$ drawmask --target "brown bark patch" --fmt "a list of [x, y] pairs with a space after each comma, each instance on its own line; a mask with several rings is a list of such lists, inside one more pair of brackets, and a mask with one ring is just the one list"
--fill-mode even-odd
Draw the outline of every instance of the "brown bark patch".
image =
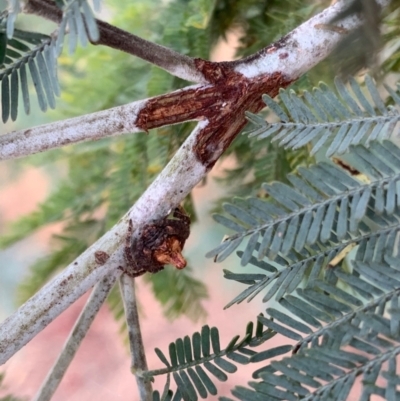
[[291, 82], [286, 79], [283, 74], [278, 72], [270, 75], [259, 77], [255, 80], [251, 80], [244, 77], [240, 74], [233, 72], [223, 84], [219, 84], [218, 87], [220, 95], [220, 99], [217, 106], [219, 112], [214, 112], [214, 110], [208, 110], [207, 116], [209, 120], [209, 124], [205, 127], [194, 146], [194, 150], [199, 160], [210, 169], [219, 157], [226, 149], [247, 123], [245, 115], [245, 111], [250, 111], [256, 113], [266, 106], [262, 100], [262, 94], [268, 94], [272, 97], [276, 96], [280, 88], [288, 86]]
[[104, 265], [110, 257], [106, 252], [102, 251], [96, 251], [94, 255], [95, 256], [95, 260], [98, 265]]
[[280, 72], [260, 76], [250, 79], [235, 71], [231, 63], [217, 63], [195, 58], [195, 64], [198, 69], [212, 85], [207, 85], [197, 88], [182, 90], [150, 99], [138, 115], [136, 125], [145, 131], [166, 125], [180, 123], [185, 121], [206, 119], [210, 122], [201, 132], [193, 149], [199, 161], [204, 164], [207, 168], [211, 168], [219, 157], [246, 124], [245, 111], [258, 112], [265, 106], [261, 98], [264, 93], [268, 94], [272, 97], [276, 96], [280, 88], [287, 87], [291, 82]]
[[190, 233], [190, 219], [182, 207], [175, 208], [174, 212], [170, 215], [144, 226], [138, 233], [138, 237], [131, 242], [132, 228], [128, 229], [128, 236], [126, 241], [125, 254], [126, 267], [121, 269], [127, 274], [133, 277], [141, 275], [147, 272], [155, 273], [163, 269], [165, 265], [170, 264], [174, 266], [178, 269], [183, 269], [187, 263], [182, 254], [183, 247]]

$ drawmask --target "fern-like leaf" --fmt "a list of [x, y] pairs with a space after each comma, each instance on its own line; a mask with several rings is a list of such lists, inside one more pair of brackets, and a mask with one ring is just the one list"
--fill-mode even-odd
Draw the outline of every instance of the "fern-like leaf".
[[[250, 301], [261, 292], [267, 290], [263, 295], [263, 302], [267, 302], [274, 297], [278, 300], [294, 291], [304, 279], [309, 284], [318, 279], [326, 268], [333, 267], [340, 263], [353, 248], [358, 245], [358, 253], [368, 251], [363, 260], [368, 262], [374, 254], [379, 255], [393, 248], [396, 236], [400, 230], [398, 200], [398, 189], [400, 159], [391, 157], [400, 150], [390, 142], [386, 141], [382, 144], [373, 142], [368, 150], [360, 145], [354, 148], [353, 159], [367, 174], [361, 176], [364, 181], [359, 181], [346, 174], [340, 169], [324, 163], [313, 167], [311, 171], [318, 173], [320, 168], [324, 169], [324, 175], [319, 180], [318, 185], [324, 185], [324, 192], [318, 190], [317, 185], [311, 186], [300, 176], [291, 174], [288, 178], [295, 186], [282, 189], [283, 184], [264, 186], [270, 188], [276, 202], [265, 202], [258, 198], [235, 199], [234, 204], [225, 206], [225, 210], [230, 213], [230, 218], [218, 215], [217, 220], [237, 231], [235, 235], [230, 236], [218, 247], [209, 253], [208, 256], [216, 255], [217, 261], [223, 259], [237, 248], [245, 237], [250, 238], [244, 251], [237, 251], [243, 265], [247, 263], [257, 267], [260, 271], [237, 273], [225, 270], [225, 278], [237, 281], [246, 285], [246, 289], [229, 302], [226, 308], [246, 300]], [[307, 178], [312, 177], [309, 170], [300, 169]], [[315, 175], [308, 183], [315, 183], [319, 176]], [[254, 226], [246, 231], [245, 224]], [[393, 150], [387, 155], [387, 149]], [[325, 174], [328, 170], [330, 175]]]
[[236, 234], [228, 236], [222, 244], [208, 253], [206, 257], [215, 257], [217, 261], [221, 261], [231, 254], [241, 243], [246, 238], [248, 242], [241, 257], [241, 265], [246, 265], [255, 253], [260, 261], [266, 256], [272, 261], [279, 255], [285, 257], [294, 252], [300, 254], [308, 249], [333, 242], [340, 243], [362, 231], [368, 230], [371, 222], [382, 225], [387, 221], [396, 220], [393, 214], [397, 213], [396, 195], [400, 189], [398, 183], [400, 179], [400, 149], [390, 142], [386, 141], [381, 144], [376, 142], [368, 149], [361, 145], [352, 148], [352, 156], [358, 169], [362, 172], [369, 182], [366, 184], [352, 177], [339, 167], [323, 162], [309, 168], [299, 167], [298, 173], [287, 176], [292, 186], [281, 183], [264, 184], [263, 188], [269, 197], [265, 200], [259, 198], [235, 199], [233, 204], [225, 204], [224, 208], [227, 215], [214, 215], [215, 220], [230, 229], [235, 230]]
[[[63, 46], [65, 34], [68, 32], [68, 49], [70, 54], [74, 53], [79, 39], [82, 46], [86, 47], [89, 41], [96, 42], [99, 38], [99, 33], [95, 17], [91, 8], [88, 3], [88, 0], [62, 0], [57, 3], [64, 13], [59, 27], [59, 31], [56, 43], [57, 53], [60, 54]], [[100, 9], [100, 0], [93, 0], [94, 10], [99, 11]]]
[[6, 12], [7, 16], [6, 26], [6, 30], [7, 38], [11, 40], [14, 34], [14, 26], [17, 15], [21, 12], [21, 4], [20, 0], [8, 0], [8, 8]]
[[[19, 98], [21, 92], [25, 113], [30, 114], [30, 103], [28, 87], [28, 71], [34, 86], [39, 106], [42, 111], [46, 111], [48, 107], [55, 109], [55, 97], [60, 95], [60, 89], [57, 77], [57, 56], [61, 53], [66, 32], [68, 31], [69, 52], [73, 53], [79, 40], [84, 47], [90, 41], [98, 41], [99, 33], [96, 21], [87, 0], [74, 0], [57, 2], [63, 11], [63, 17], [59, 27], [57, 38], [54, 39], [47, 35], [35, 32], [31, 32], [14, 29], [14, 22], [19, 9], [19, 4], [18, 0], [13, 0], [9, 11], [0, 17], [0, 70], [2, 119], [5, 124], [11, 116], [12, 121], [16, 120], [18, 114]], [[99, 9], [100, 1], [94, 0], [95, 9]]]
[[[400, 353], [400, 317], [399, 312], [400, 280], [398, 280], [398, 263], [397, 254], [399, 250], [393, 236], [388, 236], [385, 248], [380, 239], [369, 241], [360, 247], [352, 262], [353, 268], [351, 274], [338, 267], [326, 270], [324, 280], [316, 280], [302, 289], [297, 289], [297, 296], [285, 296], [280, 301], [281, 308], [270, 307], [266, 310], [268, 317], [259, 316], [258, 321], [268, 328], [275, 331], [288, 338], [297, 342], [291, 355], [279, 361], [275, 360], [254, 372], [253, 377], [262, 381], [249, 383], [251, 388], [235, 388], [231, 393], [241, 399], [251, 400], [263, 395], [281, 399], [330, 400], [346, 400], [357, 376], [363, 376], [361, 399], [367, 399], [374, 393], [386, 399], [396, 399], [400, 394], [397, 390], [398, 380], [396, 374], [396, 358]], [[386, 387], [381, 387], [376, 383], [379, 375], [387, 381]], [[251, 357], [252, 362], [260, 359], [260, 354]]]
[[57, 65], [54, 41], [47, 35], [34, 32], [30, 32], [14, 29], [12, 39], [7, 38], [6, 26], [0, 23], [0, 70], [1, 92], [2, 119], [5, 124], [10, 117], [14, 122], [17, 118], [20, 99], [20, 94], [26, 115], [30, 113], [30, 101], [28, 87], [28, 71], [34, 85], [40, 109], [45, 112], [48, 107], [55, 109], [55, 97], [60, 95], [60, 89], [57, 77]]
[[[254, 256], [250, 259], [249, 263], [261, 269], [263, 273], [234, 273], [228, 270], [224, 270], [224, 277], [247, 285], [248, 287], [226, 305], [226, 308], [246, 300], [250, 301], [262, 291], [268, 288], [268, 291], [264, 295], [262, 301], [267, 302], [274, 297], [279, 300], [284, 296], [293, 292], [302, 281], [309, 285], [320, 277], [322, 272], [327, 268], [331, 268], [341, 263], [353, 248], [358, 245], [357, 256], [361, 251], [365, 253], [365, 260], [369, 260], [373, 254], [380, 255], [389, 249], [393, 249], [395, 239], [400, 230], [398, 222], [380, 229], [375, 228], [375, 231], [352, 237], [348, 241], [338, 244], [329, 244], [326, 248], [310, 250], [308, 257], [304, 257], [304, 254], [290, 260], [279, 257], [274, 262], [262, 261], [258, 261]], [[238, 252], [239, 258], [244, 252]]]
[[[326, 155], [330, 156], [336, 153], [344, 153], [350, 146], [378, 139], [385, 139], [394, 133], [394, 128], [400, 120], [400, 111], [394, 107], [385, 105], [373, 80], [367, 75], [365, 80], [366, 93], [354, 78], [349, 78], [349, 89], [339, 78], [335, 79], [337, 94], [322, 82], [312, 93], [305, 91], [300, 97], [292, 90], [280, 90], [280, 104], [267, 95], [262, 96], [267, 105], [281, 121], [277, 123], [269, 123], [258, 116], [247, 112], [248, 119], [256, 125], [255, 129], [249, 133], [249, 136], [261, 139], [273, 136], [273, 141], [279, 141], [279, 145], [289, 149], [297, 149], [307, 144], [312, 144], [311, 154], [315, 154], [323, 146], [329, 143]], [[397, 92], [387, 88], [395, 105], [400, 106], [400, 98]]]
[[[257, 346], [274, 336], [274, 332], [268, 329], [263, 331], [262, 324], [258, 322], [255, 329], [253, 323], [248, 324], [244, 338], [240, 340], [240, 336], [235, 336], [224, 350], [220, 348], [219, 330], [215, 327], [203, 326], [201, 332], [195, 332], [192, 337], [186, 336], [177, 340], [169, 345], [169, 357], [168, 359], [160, 349], [155, 350], [157, 355], [167, 368], [145, 372], [144, 376], [149, 378], [163, 374], [172, 374], [178, 390], [173, 399], [179, 400], [183, 398], [186, 401], [194, 401], [198, 399], [198, 395], [202, 398], [206, 398], [208, 394], [217, 395], [217, 390], [213, 382], [212, 378], [222, 381], [227, 381], [227, 374], [234, 373], [237, 369], [234, 363], [247, 364], [255, 356], [260, 354], [249, 348]], [[293, 347], [285, 346], [271, 349], [262, 354], [258, 361], [272, 358], [287, 352]], [[172, 395], [169, 389], [170, 383], [168, 379], [161, 399], [171, 399]], [[158, 399], [160, 393], [156, 392], [153, 399]]]

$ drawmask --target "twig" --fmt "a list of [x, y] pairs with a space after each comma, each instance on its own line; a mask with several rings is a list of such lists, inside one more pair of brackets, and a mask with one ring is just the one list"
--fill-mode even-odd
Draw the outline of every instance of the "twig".
[[86, 115], [15, 132], [0, 136], [0, 160], [10, 159], [25, 156], [79, 142], [99, 139], [120, 134], [139, 132], [144, 130], [136, 126], [136, 117], [146, 103], [146, 100], [140, 100], [129, 104], [98, 112]]
[[150, 381], [142, 377], [141, 373], [148, 370], [147, 364], [140, 326], [135, 289], [135, 280], [125, 274], [120, 277], [120, 289], [124, 303], [124, 306], [129, 338], [131, 354], [131, 371], [135, 374], [140, 396], [140, 401], [152, 401], [152, 386]]
[[[233, 127], [236, 132], [247, 122], [244, 116], [244, 110], [256, 112], [262, 107], [261, 96], [264, 92], [274, 96], [279, 88], [286, 86], [329, 54], [344, 36], [343, 32], [348, 32], [361, 24], [360, 18], [352, 16], [340, 21], [342, 32], [322, 30], [317, 27], [328, 22], [343, 9], [343, 2], [339, 2], [300, 26], [277, 42], [242, 60], [226, 63], [214, 63], [199, 59], [193, 60], [193, 68], [212, 84], [189, 86], [181, 90], [84, 116], [13, 133], [0, 137], [0, 160], [23, 156], [77, 142], [102, 138], [132, 132], [145, 131], [154, 128], [192, 120], [208, 119], [215, 128], [212, 135], [216, 132], [219, 124], [219, 131]], [[58, 21], [62, 13], [53, 3], [49, 4], [48, 0], [30, 0], [26, 6], [28, 11], [39, 12]], [[135, 37], [137, 48], [161, 58], [168, 56], [151, 48], [151, 43]], [[121, 43], [131, 43], [127, 32], [117, 33], [118, 29], [108, 25], [103, 31], [117, 43], [118, 34], [125, 35]], [[230, 145], [228, 140], [223, 147]], [[381, 0], [382, 5], [388, 0]]]
[[106, 277], [96, 285], [79, 317], [56, 362], [50, 371], [42, 386], [34, 399], [36, 401], [49, 401], [56, 390], [62, 379], [82, 341], [86, 335], [93, 321], [115, 283], [118, 275], [114, 274]]
[[107, 275], [121, 273], [118, 267], [125, 264], [124, 254], [125, 238], [128, 226], [128, 219], [132, 220], [134, 229], [139, 230], [152, 219], [156, 219], [164, 217], [183, 200], [196, 184], [202, 180], [208, 170], [197, 158], [192, 150], [203, 129], [207, 126], [207, 122], [200, 122], [169, 163], [125, 216], [109, 231], [92, 245], [61, 273], [47, 284], [0, 325], [0, 364], [5, 362], [76, 300]]
[[129, 54], [136, 56], [153, 64], [169, 72], [173, 75], [188, 81], [198, 83], [207, 83], [207, 81], [201, 73], [197, 69], [193, 58], [181, 54], [173, 50], [146, 40], [99, 20], [100, 39], [96, 44], [100, 44], [123, 51]]
[[[320, 26], [328, 24], [347, 7], [348, 1], [337, 1], [337, 2], [299, 26], [276, 42], [266, 47], [258, 52], [243, 59], [230, 62], [230, 65], [235, 67], [235, 71], [239, 72], [248, 78], [256, 77], [268, 71], [285, 71], [291, 78], [296, 79], [311, 68], [310, 61], [315, 65], [329, 55], [335, 48], [339, 42], [355, 29], [359, 27], [363, 21], [358, 14], [353, 14], [336, 22], [337, 31], [320, 29]], [[390, 2], [390, 0], [376, 0], [381, 8], [386, 7]]]
[[[146, 40], [102, 21], [96, 20], [98, 26], [100, 38], [94, 45], [104, 45], [127, 53], [136, 56], [153, 64], [167, 71], [173, 75], [191, 82], [202, 83], [207, 82], [203, 75], [196, 68], [193, 58], [183, 55], [173, 50]], [[26, 4], [23, 10], [24, 12], [41, 16], [58, 24], [62, 21], [62, 12], [54, 3], [47, 0], [29, 0]]]

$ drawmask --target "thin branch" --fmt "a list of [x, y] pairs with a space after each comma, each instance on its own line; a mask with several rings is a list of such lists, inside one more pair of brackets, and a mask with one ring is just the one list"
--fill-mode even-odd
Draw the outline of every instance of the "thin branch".
[[217, 107], [215, 103], [221, 103], [218, 96], [213, 95], [214, 89], [211, 85], [201, 86], [197, 84], [166, 94], [101, 111], [73, 118], [15, 132], [0, 136], [0, 161], [15, 158], [26, 156], [76, 143], [92, 140], [96, 140], [117, 135], [148, 131], [150, 129], [190, 121], [203, 119], [212, 106]]
[[[322, 29], [345, 7], [345, 2], [338, 2], [301, 25], [283, 38], [252, 56], [242, 60], [226, 63], [215, 63], [198, 59], [194, 60], [196, 70], [212, 84], [190, 86], [174, 92], [88, 115], [13, 133], [0, 137], [0, 160], [23, 156], [77, 142], [102, 138], [131, 132], [146, 131], [150, 129], [192, 120], [208, 119], [215, 128], [219, 125], [219, 131], [242, 128], [246, 122], [244, 111], [258, 112], [264, 105], [260, 97], [265, 92], [274, 97], [280, 87], [285, 87], [328, 55], [346, 34], [361, 24], [360, 18], [356, 16], [349, 17], [340, 21], [340, 31]], [[48, 13], [47, 8], [55, 15], [61, 16], [60, 11], [54, 4], [50, 5], [47, 0], [30, 0], [27, 7], [43, 5], [43, 14]], [[222, 145], [226, 147], [231, 142], [227, 141]], [[219, 146], [216, 142], [221, 142], [214, 139], [214, 145]], [[383, 5], [388, 0], [381, 0]]]
[[129, 336], [131, 355], [131, 370], [135, 375], [139, 391], [141, 401], [152, 401], [152, 386], [150, 381], [146, 379], [140, 374], [148, 370], [145, 352], [140, 327], [135, 289], [135, 279], [124, 274], [120, 278], [120, 289], [124, 303], [124, 307]]
[[56, 362], [50, 371], [42, 386], [34, 399], [36, 401], [49, 401], [52, 397], [76, 353], [82, 341], [85, 337], [93, 321], [115, 283], [117, 276], [116, 274], [107, 276], [100, 282], [96, 286], [93, 290], [90, 296], [61, 352]]
[[173, 75], [190, 82], [201, 83], [207, 83], [207, 81], [201, 73], [197, 69], [193, 58], [179, 53], [173, 50], [146, 40], [100, 20], [98, 26], [99, 26], [100, 36], [99, 40], [96, 44], [101, 44], [127, 53], [136, 56], [153, 64], [169, 72]]
[[[238, 72], [251, 79], [267, 72], [272, 73], [276, 71], [285, 71], [291, 79], [298, 79], [303, 73], [311, 68], [310, 62], [315, 65], [328, 56], [334, 50], [338, 43], [352, 31], [360, 26], [363, 21], [358, 14], [354, 14], [342, 19], [334, 24], [330, 30], [329, 28], [331, 21], [347, 7], [348, 2], [344, 1], [338, 1], [310, 19], [276, 42], [262, 49], [258, 52], [243, 59], [233, 61], [229, 63]], [[391, 0], [377, 0], [377, 2], [382, 8], [387, 6]]]
[[83, 294], [106, 276], [111, 275], [118, 275], [122, 273], [118, 266], [125, 266], [124, 250], [126, 233], [129, 219], [131, 219], [135, 230], [139, 230], [151, 220], [164, 217], [185, 198], [195, 185], [203, 179], [208, 170], [197, 158], [192, 149], [207, 124], [204, 120], [194, 130], [161, 173], [124, 217], [109, 231], [92, 245], [61, 273], [47, 284], [0, 325], [0, 365], [5, 362]]
[[7, 134], [0, 136], [0, 160], [10, 159], [29, 155], [64, 146], [69, 144], [91, 140], [95, 140], [116, 135], [144, 131], [136, 125], [136, 118], [143, 107], [148, 100], [141, 100], [125, 105], [116, 107], [106, 110], [44, 125]]
[[[136, 56], [153, 64], [167, 71], [173, 75], [190, 82], [203, 83], [207, 82], [203, 75], [197, 69], [193, 58], [181, 54], [173, 50], [146, 40], [100, 20], [96, 20], [98, 27], [100, 36], [95, 45], [104, 45], [127, 53]], [[62, 11], [57, 7], [55, 3], [47, 0], [29, 0], [26, 4], [23, 10], [26, 13], [38, 15], [59, 24], [62, 18]]]

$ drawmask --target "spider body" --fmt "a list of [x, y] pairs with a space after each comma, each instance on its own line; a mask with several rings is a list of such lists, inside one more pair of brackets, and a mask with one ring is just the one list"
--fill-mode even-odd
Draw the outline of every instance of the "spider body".
[[181, 253], [186, 240], [190, 233], [190, 219], [181, 206], [175, 208], [173, 214], [145, 226], [132, 241], [133, 228], [131, 219], [129, 222], [128, 231], [125, 244], [125, 250], [124, 254], [126, 263], [126, 267], [121, 269], [130, 276], [135, 277], [143, 274], [147, 272], [155, 273], [163, 269], [165, 264], [171, 264], [180, 270], [186, 266], [186, 262]]

